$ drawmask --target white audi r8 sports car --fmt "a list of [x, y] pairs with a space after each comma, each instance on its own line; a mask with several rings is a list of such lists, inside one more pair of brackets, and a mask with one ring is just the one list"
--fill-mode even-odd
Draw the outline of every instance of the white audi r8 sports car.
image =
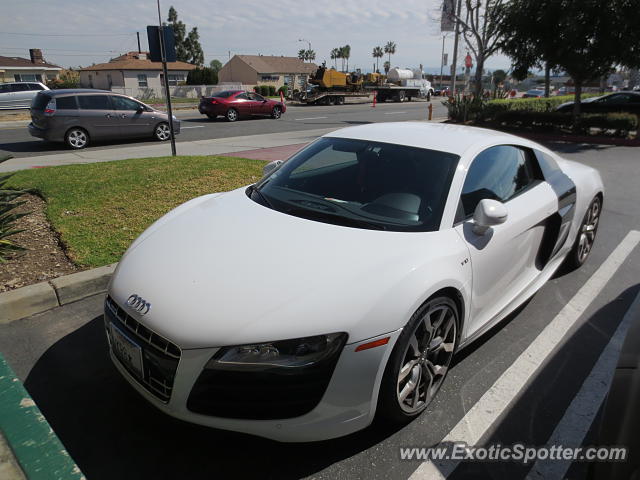
[[115, 270], [105, 303], [105, 323], [112, 361], [124, 377], [149, 402], [170, 415], [199, 424], [258, 435], [281, 441], [312, 441], [340, 437], [368, 426], [376, 415], [400, 423], [418, 416], [434, 397], [446, 377], [453, 355], [476, 339], [533, 295], [564, 262], [576, 268], [586, 261], [595, 239], [603, 200], [603, 184], [596, 170], [564, 159], [532, 141], [491, 130], [451, 125], [410, 122], [364, 125], [335, 131], [316, 140], [285, 162], [267, 164], [265, 176], [256, 185], [195, 198], [160, 218], [132, 244]]

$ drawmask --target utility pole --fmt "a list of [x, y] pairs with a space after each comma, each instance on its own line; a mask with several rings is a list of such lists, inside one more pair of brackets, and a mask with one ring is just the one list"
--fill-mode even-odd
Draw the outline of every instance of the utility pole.
[[173, 119], [169, 85], [166, 52], [164, 41], [164, 29], [162, 23], [160, 5], [160, 0], [157, 0], [157, 4], [159, 25], [159, 37], [163, 70], [164, 82], [167, 104], [170, 132], [170, 136], [172, 156], [176, 156], [176, 147], [175, 140]]
[[443, 33], [442, 42], [441, 62], [440, 80], [439, 87], [442, 91], [443, 75], [444, 57], [445, 43], [445, 39], [446, 37]]
[[451, 70], [451, 74], [450, 95], [453, 96], [455, 92], [457, 61], [458, 48], [460, 29], [460, 23], [459, 18], [461, 14], [462, 4], [462, 0], [458, 0], [457, 5], [455, 16], [456, 20], [455, 33], [454, 46], [452, 63]]
[[142, 53], [141, 51], [140, 36], [139, 32], [136, 32], [137, 36], [138, 53]]

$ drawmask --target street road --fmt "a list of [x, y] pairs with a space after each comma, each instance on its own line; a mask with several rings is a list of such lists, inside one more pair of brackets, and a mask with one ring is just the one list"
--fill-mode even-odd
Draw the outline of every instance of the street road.
[[[193, 110], [177, 110], [176, 115], [182, 122], [182, 131], [176, 138], [178, 142], [273, 133], [335, 127], [339, 128], [373, 122], [389, 122], [427, 119], [428, 102], [394, 103], [387, 102], [372, 108], [371, 104], [347, 104], [340, 106], [288, 106], [287, 111], [280, 120], [262, 118], [244, 119], [231, 124], [222, 118], [213, 121]], [[62, 144], [53, 144], [30, 136], [26, 126], [0, 126], [0, 151], [6, 151], [17, 157], [33, 156], [69, 152], [68, 148]], [[105, 149], [154, 143], [154, 139], [125, 141], [111, 141], [92, 145], [87, 149]], [[433, 118], [446, 118], [446, 110], [440, 99], [433, 98]]]
[[[589, 427], [600, 405], [593, 382], [604, 374], [599, 357], [612, 338], [619, 340], [618, 326], [640, 291], [640, 254], [638, 230], [640, 223], [637, 148], [553, 144], [549, 147], [601, 171], [606, 189], [604, 208], [595, 247], [586, 265], [576, 272], [559, 272], [524, 307], [475, 344], [459, 354], [438, 396], [421, 417], [402, 428], [392, 429], [378, 424], [343, 439], [310, 444], [281, 444], [254, 437], [209, 429], [174, 420], [151, 407], [122, 380], [109, 360], [101, 315], [103, 297], [97, 296], [8, 325], [0, 325], [0, 348], [86, 476], [91, 480], [116, 479], [301, 478], [331, 479], [376, 478], [524, 479], [529, 473], [535, 479], [585, 478], [586, 464], [554, 465], [551, 473], [541, 474], [541, 467], [510, 462], [464, 463], [438, 467], [416, 461], [400, 460], [399, 447], [428, 447], [445, 440], [465, 440], [474, 445], [522, 443], [542, 446], [557, 438], [570, 445], [587, 445], [596, 440]], [[392, 105], [375, 111], [378, 116], [415, 107]], [[308, 116], [331, 116], [322, 109], [304, 109]], [[296, 111], [287, 118], [291, 124], [303, 116]], [[251, 128], [247, 122], [221, 128]], [[353, 117], [368, 118], [362, 106]], [[270, 125], [280, 122], [258, 121]]]

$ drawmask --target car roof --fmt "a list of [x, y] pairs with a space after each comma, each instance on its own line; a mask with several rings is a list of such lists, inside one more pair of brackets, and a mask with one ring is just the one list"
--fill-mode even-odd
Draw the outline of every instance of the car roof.
[[55, 96], [69, 94], [92, 94], [90, 93], [99, 94], [114, 94], [114, 92], [109, 91], [105, 90], [93, 89], [58, 89], [54, 90], [50, 90], [41, 92], [51, 96]]
[[473, 147], [487, 147], [498, 144], [511, 144], [536, 147], [537, 145], [521, 137], [489, 129], [442, 123], [431, 123], [415, 121], [411, 122], [376, 123], [345, 128], [324, 135], [324, 137], [347, 138], [403, 145], [452, 153], [461, 156], [469, 149]]

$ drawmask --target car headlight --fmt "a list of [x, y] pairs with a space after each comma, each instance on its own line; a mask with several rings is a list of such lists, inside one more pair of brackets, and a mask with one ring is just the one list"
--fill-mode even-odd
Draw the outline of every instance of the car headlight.
[[218, 370], [233, 370], [252, 371], [276, 369], [292, 369], [308, 367], [322, 363], [326, 360], [333, 359], [343, 346], [347, 338], [347, 333], [334, 333], [330, 334], [278, 341], [227, 347], [221, 348], [206, 365], [205, 369]]

